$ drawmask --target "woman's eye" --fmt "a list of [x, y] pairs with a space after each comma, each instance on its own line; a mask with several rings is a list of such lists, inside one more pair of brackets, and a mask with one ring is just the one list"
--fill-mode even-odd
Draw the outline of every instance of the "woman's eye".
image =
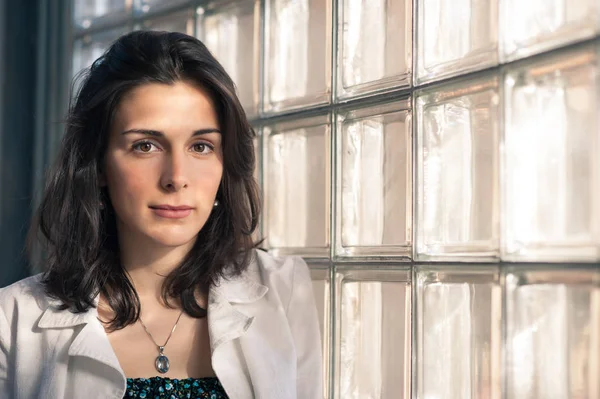
[[197, 143], [193, 145], [193, 147], [194, 151], [203, 154], [207, 154], [213, 151], [213, 150], [212, 146], [206, 143]]
[[132, 148], [135, 150], [136, 150], [143, 153], [147, 153], [151, 152], [154, 146], [155, 145], [149, 142], [139, 142], [141, 143], [134, 144]]

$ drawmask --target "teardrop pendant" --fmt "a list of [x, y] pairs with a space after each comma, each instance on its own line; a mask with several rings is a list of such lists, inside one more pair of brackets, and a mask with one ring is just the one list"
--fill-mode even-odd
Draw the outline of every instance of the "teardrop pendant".
[[168, 357], [165, 356], [163, 352], [164, 352], [164, 347], [159, 347], [159, 351], [160, 353], [155, 362], [155, 366], [158, 372], [162, 373], [163, 374], [169, 371], [170, 365]]

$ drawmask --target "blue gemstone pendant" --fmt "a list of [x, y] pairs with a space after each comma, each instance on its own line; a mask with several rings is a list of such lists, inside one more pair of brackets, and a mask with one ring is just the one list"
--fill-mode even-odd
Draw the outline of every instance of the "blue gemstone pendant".
[[159, 347], [160, 354], [159, 355], [156, 359], [155, 364], [156, 370], [162, 374], [168, 372], [170, 366], [169, 361], [169, 360], [164, 354], [164, 347]]

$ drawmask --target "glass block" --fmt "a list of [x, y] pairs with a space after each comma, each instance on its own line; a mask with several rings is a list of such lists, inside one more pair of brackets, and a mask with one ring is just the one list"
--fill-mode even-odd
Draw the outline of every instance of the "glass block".
[[163, 11], [169, 9], [176, 8], [192, 2], [189, 0], [133, 0], [133, 7], [135, 14], [139, 16], [144, 14], [158, 12]]
[[266, 229], [267, 245], [273, 253], [298, 254], [310, 257], [329, 257], [330, 179], [330, 116], [320, 116], [279, 124], [265, 128], [263, 157], [265, 201], [264, 225]]
[[114, 30], [106, 31], [91, 35], [86, 35], [79, 39], [75, 40], [73, 47], [72, 69], [73, 77], [86, 68], [90, 67], [94, 61], [102, 55], [114, 41], [127, 32], [126, 28], [124, 27]]
[[146, 20], [142, 24], [143, 28], [157, 31], [180, 32], [190, 35], [194, 35], [194, 16], [192, 10], [184, 10], [164, 16]]
[[505, 76], [505, 114], [503, 146], [502, 215], [502, 259], [515, 261], [594, 261], [600, 259], [600, 151], [600, 140], [598, 120], [598, 55], [594, 46], [576, 51], [566, 51], [530, 65], [511, 68]]
[[355, 110], [342, 113], [338, 116], [338, 142], [342, 146], [337, 158], [337, 203], [336, 256], [374, 255], [390, 255], [409, 256], [411, 252], [412, 205], [411, 108], [409, 99], [399, 102]]
[[265, 64], [264, 111], [270, 113], [292, 109], [297, 107], [327, 103], [330, 97], [331, 89], [331, 0], [267, 0], [265, 13]]
[[352, 96], [356, 94], [377, 91], [397, 87], [407, 87], [411, 84], [412, 42], [412, 2], [408, 0], [345, 0], [339, 2], [338, 29], [339, 39], [338, 54], [340, 71], [338, 73], [338, 97], [343, 98]]
[[329, 399], [329, 387], [330, 383], [329, 372], [330, 347], [329, 343], [329, 339], [331, 332], [331, 316], [330, 312], [331, 294], [331, 278], [330, 269], [325, 267], [316, 267], [311, 264], [311, 272], [312, 282], [319, 319], [319, 324], [322, 342], [323, 346], [322, 350], [323, 356], [323, 390], [324, 388], [322, 399]]
[[563, 46], [573, 42], [593, 37], [600, 31], [600, 3], [596, 0], [531, 0], [524, 3], [514, 0], [500, 0], [500, 55], [503, 62], [509, 61]]
[[564, 398], [568, 399], [600, 397], [600, 303], [600, 268], [585, 269], [576, 267], [557, 269], [528, 269], [526, 265], [506, 270], [506, 370], [506, 397], [527, 399]]
[[126, 13], [130, 8], [129, 4], [127, 0], [73, 0], [73, 21], [75, 26], [80, 29], [87, 29], [93, 26], [100, 25], [124, 19]]
[[499, 78], [492, 76], [429, 89], [418, 92], [416, 103], [417, 108], [416, 179], [416, 215], [415, 258], [421, 260], [454, 260], [493, 259], [499, 257], [499, 137], [500, 133]]
[[481, 398], [501, 399], [501, 332], [502, 294], [499, 267], [470, 265], [462, 268], [447, 265], [438, 267], [419, 266], [416, 270], [417, 291], [416, 306], [416, 319], [417, 324], [416, 343], [416, 360], [417, 398], [442, 398], [446, 399]]
[[249, 0], [251, 1], [239, 2], [223, 7], [213, 7], [202, 11], [204, 17], [198, 19], [197, 28], [198, 35], [211, 52], [224, 67], [237, 86], [237, 93], [241, 103], [250, 117], [258, 115], [259, 45], [259, 25], [260, 1]]
[[335, 399], [361, 399], [365, 398], [382, 399], [410, 398], [411, 358], [411, 286], [409, 269], [395, 269], [386, 265], [386, 270], [368, 269], [359, 270], [339, 267], [336, 276], [336, 309], [335, 366]]
[[417, 55], [415, 85], [491, 67], [498, 64], [498, 37], [497, 33], [498, 23], [498, 0], [417, 0], [417, 8], [416, 47]]

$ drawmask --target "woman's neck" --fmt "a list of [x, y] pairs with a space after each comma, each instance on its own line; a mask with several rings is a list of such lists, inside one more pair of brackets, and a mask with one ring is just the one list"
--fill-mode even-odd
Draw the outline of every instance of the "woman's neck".
[[159, 247], [148, 243], [140, 244], [133, 242], [120, 242], [120, 258], [122, 266], [128, 275], [139, 297], [142, 302], [151, 301], [156, 301], [161, 302], [163, 284], [168, 275], [179, 266], [191, 249], [192, 243], [188, 245], [175, 247]]

